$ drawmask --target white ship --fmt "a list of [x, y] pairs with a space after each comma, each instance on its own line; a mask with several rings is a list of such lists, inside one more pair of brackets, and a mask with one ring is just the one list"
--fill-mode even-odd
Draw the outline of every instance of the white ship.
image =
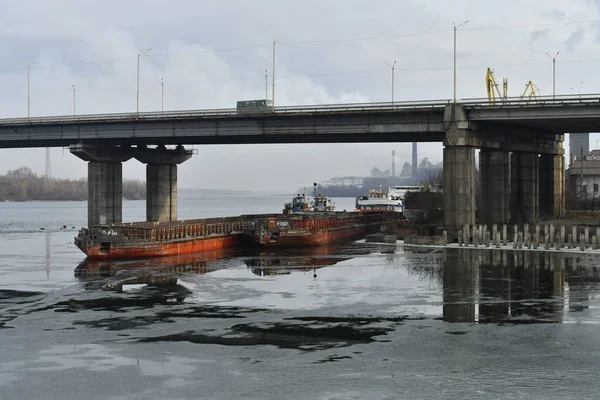
[[406, 192], [419, 190], [419, 186], [390, 186], [387, 193], [383, 192], [381, 190], [370, 190], [366, 196], [357, 197], [356, 202], [356, 209], [361, 211], [368, 210], [376, 210], [381, 211], [381, 210], [398, 212], [402, 213], [404, 210], [404, 199]]

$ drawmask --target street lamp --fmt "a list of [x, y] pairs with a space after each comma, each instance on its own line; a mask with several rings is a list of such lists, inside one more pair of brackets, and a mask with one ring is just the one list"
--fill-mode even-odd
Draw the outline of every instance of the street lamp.
[[148, 48], [148, 49], [141, 51], [137, 54], [137, 96], [136, 111], [136, 115], [139, 116], [139, 75], [140, 63], [140, 59], [141, 55], [151, 50], [151, 48]]
[[268, 72], [266, 68], [264, 72], [258, 71], [259, 73], [265, 77], [265, 106], [268, 99]]
[[73, 99], [73, 115], [77, 114], [76, 113], [76, 93], [74, 85], [71, 85], [72, 89]]
[[28, 101], [28, 118], [30, 118], [30, 71], [32, 66], [38, 63], [38, 61], [34, 61], [29, 64], [28, 65], [27, 81]]
[[462, 23], [458, 25], [457, 25], [453, 23], [454, 42], [453, 61], [454, 59], [453, 66], [453, 102], [456, 103], [456, 41], [457, 29], [462, 26], [469, 22], [468, 20]]
[[386, 61], [385, 60], [385, 64], [389, 66], [391, 69], [391, 102], [393, 106], [394, 100], [394, 76], [396, 61], [392, 61], [394, 62], [391, 64], [390, 64]]
[[559, 53], [558, 51], [555, 56], [550, 55], [547, 51], [546, 53], [552, 60], [553, 66], [553, 100], [555, 100], [555, 71], [556, 59]]
[[161, 113], [165, 112], [164, 111], [164, 82], [162, 76], [159, 81], [159, 79], [154, 79], [161, 84]]
[[272, 47], [272, 96], [273, 108], [275, 105], [275, 56], [276, 44], [281, 40], [285, 38], [286, 37], [282, 37], [280, 38], [276, 38], [273, 40]]

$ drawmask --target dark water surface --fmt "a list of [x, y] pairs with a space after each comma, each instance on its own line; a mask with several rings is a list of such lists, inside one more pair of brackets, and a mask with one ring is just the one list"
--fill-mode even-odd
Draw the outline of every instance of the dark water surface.
[[[71, 241], [86, 217], [86, 203], [0, 203], [0, 399], [398, 399], [482, 398], [487, 399], [595, 399], [599, 397], [600, 341], [599, 261], [598, 257], [493, 250], [440, 250], [416, 253], [399, 245], [374, 245], [360, 242], [301, 251], [234, 251], [115, 263], [87, 261]], [[181, 195], [179, 215], [185, 218], [279, 211], [286, 197], [229, 197]], [[124, 202], [124, 220], [144, 220], [145, 202]], [[352, 209], [353, 199], [338, 199], [338, 207]]]

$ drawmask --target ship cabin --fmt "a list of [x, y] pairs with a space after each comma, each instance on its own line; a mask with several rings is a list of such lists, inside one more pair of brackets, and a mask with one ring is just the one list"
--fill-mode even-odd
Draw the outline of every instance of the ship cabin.
[[333, 201], [327, 197], [320, 194], [319, 195], [314, 197], [312, 204], [312, 210], [318, 212], [323, 212], [334, 211], [335, 207], [335, 203], [331, 202]]
[[307, 199], [305, 195], [298, 194], [293, 198], [291, 203], [285, 203], [283, 211], [285, 215], [291, 212], [296, 212], [307, 211], [309, 208], [309, 204]]

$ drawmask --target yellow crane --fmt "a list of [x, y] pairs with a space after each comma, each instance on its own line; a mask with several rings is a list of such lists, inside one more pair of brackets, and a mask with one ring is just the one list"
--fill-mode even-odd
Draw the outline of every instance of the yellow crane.
[[508, 80], [507, 78], [503, 78], [502, 94], [501, 93], [491, 68], [487, 68], [486, 79], [486, 88], [487, 92], [488, 100], [490, 104], [494, 104], [498, 101], [502, 102], [506, 100], [507, 96]]
[[526, 83], [525, 89], [521, 96], [521, 100], [525, 99], [527, 97], [528, 102], [530, 101], [528, 100], [536, 99], [539, 94], [539, 90], [535, 84], [530, 80], [527, 84]]
[[[486, 88], [489, 104], [495, 104], [504, 102], [507, 100], [508, 82], [507, 78], [503, 78], [502, 93], [500, 91], [498, 83], [497, 83], [491, 68], [487, 68], [486, 77]], [[538, 87], [530, 80], [526, 83], [525, 88], [519, 99], [524, 100], [528, 102], [535, 99], [540, 95]]]

